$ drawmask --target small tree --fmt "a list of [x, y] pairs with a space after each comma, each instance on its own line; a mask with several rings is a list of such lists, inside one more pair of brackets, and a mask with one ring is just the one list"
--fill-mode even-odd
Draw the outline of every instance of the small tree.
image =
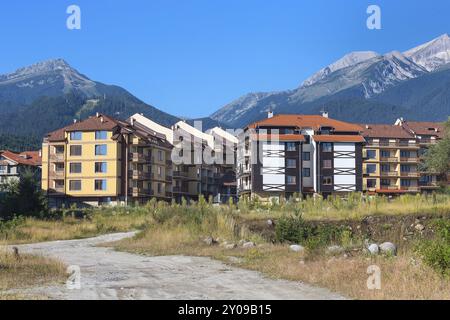
[[429, 148], [425, 156], [425, 160], [423, 166], [425, 170], [429, 171], [434, 172], [441, 175], [447, 175], [450, 171], [450, 118], [445, 124], [445, 134], [443, 139], [437, 144]]
[[46, 208], [45, 198], [42, 192], [39, 188], [34, 171], [29, 170], [25, 170], [22, 175], [19, 181], [11, 181], [3, 186], [4, 194], [0, 201], [0, 219], [7, 220], [12, 218], [15, 216], [42, 216], [42, 215]]

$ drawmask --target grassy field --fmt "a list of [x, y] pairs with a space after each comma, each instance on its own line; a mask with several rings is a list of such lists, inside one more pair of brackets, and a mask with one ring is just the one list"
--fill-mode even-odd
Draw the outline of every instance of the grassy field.
[[[68, 210], [45, 220], [28, 218], [0, 224], [0, 242], [7, 244], [86, 238], [102, 234], [135, 230], [142, 231], [136, 238], [110, 244], [120, 250], [149, 255], [164, 255], [179, 254], [212, 257], [237, 266], [262, 272], [270, 277], [302, 281], [331, 289], [356, 299], [450, 299], [450, 280], [432, 267], [435, 260], [447, 269], [449, 254], [445, 245], [434, 249], [431, 256], [424, 260], [415, 249], [418, 243], [432, 240], [435, 234], [433, 224], [436, 219], [450, 220], [450, 196], [442, 194], [426, 196], [406, 196], [396, 199], [366, 198], [356, 194], [347, 199], [311, 199], [268, 204], [262, 204], [255, 201], [243, 201], [236, 205], [215, 206], [202, 199], [198, 203], [181, 205], [151, 202], [144, 206], [133, 208], [105, 208], [86, 210]], [[399, 257], [371, 257], [363, 252], [365, 238], [379, 242], [394, 241], [399, 247]], [[382, 290], [373, 291], [366, 289], [367, 269], [372, 263], [382, 268]], [[30, 264], [35, 266], [35, 274], [43, 274], [37, 278], [46, 280], [46, 268], [56, 267], [54, 262], [34, 257], [28, 257]], [[32, 267], [15, 270], [19, 278], [11, 278], [15, 286], [33, 279]], [[324, 249], [330, 245], [341, 245], [346, 251], [335, 256], [326, 254]], [[300, 243], [307, 248], [302, 255], [288, 251], [290, 243]], [[250, 249], [225, 247], [239, 244], [242, 240], [254, 242], [257, 246]], [[281, 230], [282, 222], [303, 221], [300, 227], [296, 226]], [[0, 263], [0, 279], [7, 279], [11, 269], [2, 268]], [[205, 244], [204, 238], [211, 238], [218, 242], [213, 246]], [[267, 219], [275, 220], [277, 226], [267, 227]], [[416, 232], [414, 227], [423, 223], [425, 230]], [[438, 258], [433, 257], [434, 251], [438, 252]]]
[[11, 252], [0, 249], [0, 300], [13, 299], [27, 299], [31, 298], [19, 294], [9, 292], [12, 290], [22, 289], [43, 284], [61, 282], [67, 277], [65, 273], [65, 266], [61, 263], [57, 261], [41, 257], [25, 254], [20, 254], [17, 256]]

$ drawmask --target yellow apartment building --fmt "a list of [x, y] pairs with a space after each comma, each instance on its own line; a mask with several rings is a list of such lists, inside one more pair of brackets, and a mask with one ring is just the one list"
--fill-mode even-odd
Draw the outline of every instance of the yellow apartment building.
[[420, 192], [419, 180], [421, 176], [419, 169], [419, 154], [420, 146], [416, 138], [410, 133], [399, 126], [391, 125], [363, 125], [363, 135], [366, 140], [366, 144], [363, 149], [363, 190], [372, 193], [391, 195], [406, 193], [416, 193]]
[[42, 189], [47, 193], [51, 207], [69, 206], [74, 203], [82, 205], [93, 206], [105, 204], [121, 204], [137, 202], [145, 202], [154, 197], [164, 200], [170, 200], [172, 195], [171, 165], [166, 161], [170, 158], [171, 146], [164, 137], [155, 133], [126, 122], [120, 121], [104, 115], [97, 115], [58, 130], [47, 135], [44, 139], [42, 153]]

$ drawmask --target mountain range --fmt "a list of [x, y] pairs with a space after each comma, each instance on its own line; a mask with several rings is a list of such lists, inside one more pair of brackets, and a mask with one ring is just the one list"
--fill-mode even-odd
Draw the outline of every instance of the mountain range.
[[314, 114], [324, 110], [328, 111], [333, 118], [349, 121], [370, 123], [374, 122], [391, 123], [400, 116], [413, 120], [443, 121], [450, 115], [450, 37], [445, 34], [433, 40], [403, 53], [395, 51], [382, 55], [372, 51], [352, 52], [308, 78], [296, 89], [277, 92], [250, 93], [230, 103], [211, 115], [213, 119], [227, 123], [235, 127], [242, 127], [251, 122], [264, 118], [269, 110], [279, 113], [306, 114]]
[[[352, 52], [309, 77], [297, 89], [275, 92], [250, 93], [221, 108], [210, 116], [201, 119], [205, 130], [215, 126], [242, 128], [252, 122], [265, 118], [267, 112], [299, 114], [316, 114], [323, 110], [328, 111], [333, 118], [360, 123], [391, 123], [400, 116], [412, 120], [443, 121], [450, 115], [450, 37], [446, 34], [406, 52], [394, 51], [383, 55], [372, 51]], [[124, 119], [135, 113], [141, 113], [168, 127], [184, 118], [171, 115], [143, 102], [121, 87], [105, 84], [92, 80], [72, 67], [62, 59], [41, 62], [0, 76], [0, 149], [7, 148], [19, 151], [30, 144], [38, 146], [44, 134], [72, 123], [74, 119], [80, 120], [98, 112]], [[191, 124], [195, 119], [184, 119]]]

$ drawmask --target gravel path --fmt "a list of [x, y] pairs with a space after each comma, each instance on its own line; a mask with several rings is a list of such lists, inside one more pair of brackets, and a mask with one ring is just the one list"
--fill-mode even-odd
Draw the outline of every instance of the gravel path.
[[81, 290], [68, 290], [65, 285], [51, 287], [33, 288], [29, 293], [47, 297], [53, 299], [67, 299], [71, 300], [100, 299], [112, 300], [121, 299], [218, 299], [231, 300], [274, 299], [279, 300], [344, 299], [340, 295], [332, 293], [328, 290], [314, 287], [301, 283], [268, 279], [259, 273], [232, 267], [220, 262], [208, 258], [179, 256], [149, 257], [122, 252], [117, 252], [110, 248], [95, 247], [99, 244], [132, 237], [135, 233], [124, 233], [101, 236], [96, 238], [81, 240], [61, 241], [18, 246], [21, 252], [43, 255], [59, 259], [66, 264], [79, 266], [81, 271]]

